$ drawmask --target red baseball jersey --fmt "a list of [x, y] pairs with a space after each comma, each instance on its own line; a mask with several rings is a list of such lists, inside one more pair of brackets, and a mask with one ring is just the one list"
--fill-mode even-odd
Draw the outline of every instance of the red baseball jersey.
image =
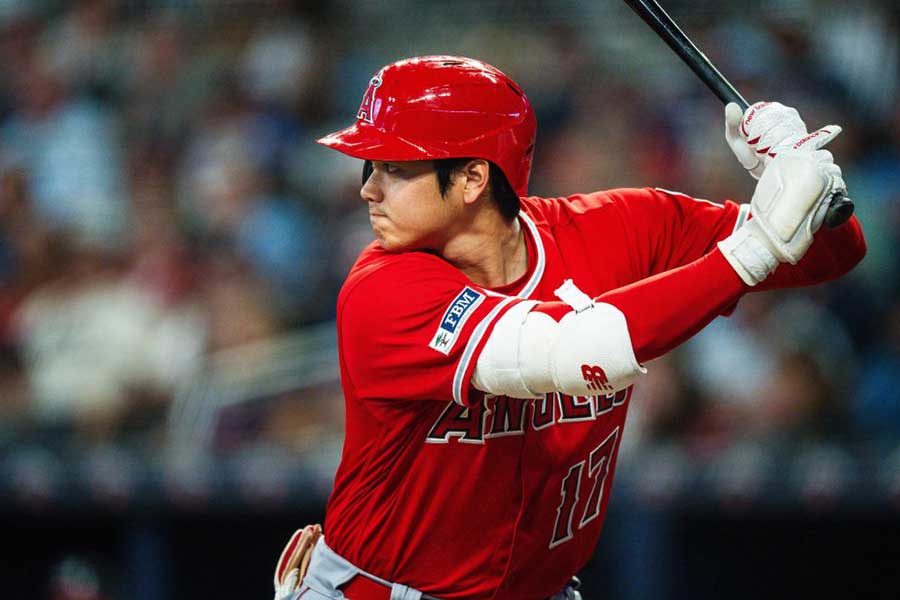
[[[635, 349], [646, 357], [666, 352], [714, 315], [688, 314], [698, 302], [690, 297], [726, 283], [732, 288], [742, 285], [720, 254], [700, 261], [713, 270], [677, 270], [686, 278], [662, 280], [663, 274], [702, 257], [747, 217], [746, 205], [718, 204], [659, 189], [623, 189], [559, 199], [523, 198], [520, 218], [528, 250], [528, 270], [520, 280], [495, 290], [478, 286], [442, 258], [427, 252], [387, 253], [374, 243], [364, 251], [350, 273], [338, 299], [338, 336], [346, 412], [344, 452], [327, 509], [325, 530], [330, 548], [367, 572], [441, 598], [540, 600], [554, 594], [588, 561], [600, 535], [632, 389], [592, 398], [553, 393], [535, 401], [491, 396], [474, 389], [470, 383], [478, 356], [499, 317], [524, 300], [555, 301], [554, 291], [568, 278], [590, 296], [638, 300], [624, 308]], [[784, 265], [758, 289], [806, 285], [832, 279], [851, 269], [865, 254], [865, 242], [855, 217], [847, 226], [817, 234], [816, 241], [798, 266]], [[740, 291], [724, 304], [709, 309], [716, 313], [730, 310]], [[658, 299], [645, 291], [662, 289], [668, 297]], [[709, 272], [723, 279], [708, 282]]]
[[736, 203], [717, 204], [658, 189], [623, 189], [559, 199], [524, 198], [520, 217], [528, 252], [528, 271], [518, 282], [490, 290], [477, 285], [443, 259], [429, 252], [387, 253], [375, 243], [364, 251], [348, 277], [339, 297], [337, 321], [342, 379], [346, 405], [346, 438], [341, 462], [327, 510], [325, 530], [329, 546], [363, 570], [444, 599], [544, 599], [555, 593], [590, 559], [600, 534], [612, 486], [617, 454], [632, 390], [593, 397], [574, 397], [554, 392], [534, 401], [491, 396], [473, 389], [470, 381], [478, 356], [496, 321], [514, 305], [525, 300], [555, 301], [554, 292], [567, 278], [592, 297], [690, 262], [713, 250], [717, 241], [730, 234], [746, 213]]

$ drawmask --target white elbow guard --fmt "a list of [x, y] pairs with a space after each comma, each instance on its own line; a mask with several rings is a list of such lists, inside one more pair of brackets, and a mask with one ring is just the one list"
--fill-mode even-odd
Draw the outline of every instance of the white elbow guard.
[[595, 304], [584, 294], [572, 296], [573, 285], [566, 283], [557, 294], [575, 309], [557, 322], [546, 314], [533, 311], [536, 302], [523, 302], [514, 307], [498, 320], [477, 362], [472, 382], [476, 388], [491, 394], [522, 398], [537, 398], [548, 392], [557, 391], [576, 396], [606, 395], [630, 386], [638, 375], [647, 372], [638, 363], [634, 354], [624, 315], [614, 306], [604, 303]]
[[[532, 301], [518, 303], [498, 320], [479, 357], [473, 375], [473, 384], [475, 388], [488, 393], [518, 398], [537, 398], [541, 395], [529, 388], [522, 371], [520, 357], [528, 354], [527, 347], [532, 343], [523, 343], [525, 329], [533, 329], [533, 326], [527, 326], [525, 322], [532, 321], [530, 310], [539, 303]], [[556, 323], [548, 315], [541, 315], [555, 327]], [[530, 337], [537, 337], [533, 332]]]

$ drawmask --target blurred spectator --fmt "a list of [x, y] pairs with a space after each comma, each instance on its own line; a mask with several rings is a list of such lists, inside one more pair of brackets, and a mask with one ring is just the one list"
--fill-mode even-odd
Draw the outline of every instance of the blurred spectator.
[[747, 415], [750, 434], [769, 446], [775, 441], [806, 442], [821, 440], [823, 437], [832, 441], [837, 441], [836, 433], [842, 433], [841, 407], [837, 405], [837, 392], [813, 356], [802, 352], [789, 352], [776, 356], [776, 368], [772, 378], [765, 382], [760, 389], [761, 401]]
[[314, 321], [324, 308], [321, 296], [315, 293], [323, 273], [323, 243], [316, 220], [294, 200], [271, 192], [273, 182], [264, 169], [266, 158], [278, 154], [272, 144], [278, 145], [277, 139], [269, 135], [271, 124], [247, 102], [240, 92], [229, 84], [223, 90], [187, 149], [181, 168], [182, 207], [200, 238], [226, 244], [247, 260], [268, 285], [283, 315], [301, 322]]
[[302, 399], [297, 393], [281, 395], [273, 402], [265, 426], [266, 437], [277, 445], [301, 452], [312, 452], [318, 446], [330, 443], [341, 432], [344, 419], [342, 397], [342, 393], [338, 386], [315, 386], [304, 393]]
[[0, 443], [16, 439], [17, 430], [27, 430], [27, 417], [31, 395], [21, 355], [17, 350], [14, 325], [15, 315], [23, 299], [53, 275], [58, 260], [57, 245], [33, 212], [25, 174], [19, 170], [11, 170], [0, 174]]
[[891, 118], [884, 123], [867, 125], [859, 131], [851, 134], [851, 149], [857, 159], [848, 165], [847, 178], [867, 201], [858, 204], [857, 211], [860, 219], [866, 229], [868, 249], [866, 258], [851, 276], [875, 297], [869, 299], [880, 309], [885, 309], [884, 298], [896, 291], [896, 283], [900, 276], [900, 175], [900, 104], [894, 108]]
[[853, 423], [859, 430], [860, 435], [875, 447], [876, 452], [894, 449], [900, 439], [900, 299], [896, 299], [887, 314], [884, 330], [884, 337], [878, 346], [862, 357], [863, 368], [861, 382], [856, 394], [856, 399], [852, 406]]
[[[64, 247], [55, 277], [35, 290], [23, 301], [17, 317], [17, 338], [22, 350], [33, 396], [30, 411], [37, 426], [43, 428], [74, 428], [75, 433], [87, 440], [109, 439], [129, 425], [143, 429], [161, 421], [165, 394], [173, 385], [173, 374], [189, 368], [196, 341], [202, 334], [190, 321], [174, 317], [179, 323], [168, 326], [169, 315], [156, 299], [127, 278], [123, 260], [89, 240], [68, 237], [59, 239]], [[129, 424], [128, 419], [136, 415], [151, 419], [150, 423]], [[168, 363], [174, 358], [182, 359], [175, 365]], [[157, 406], [145, 406], [146, 401]]]
[[27, 173], [37, 215], [53, 229], [68, 229], [99, 244], [108, 246], [120, 243], [128, 208], [122, 194], [122, 156], [114, 116], [103, 106], [72, 93], [44, 57], [26, 57], [14, 83], [17, 98], [13, 111], [0, 129], [0, 155], [3, 169], [19, 168]]
[[653, 446], [681, 445], [689, 449], [693, 454], [702, 456], [719, 449], [727, 443], [723, 438], [728, 434], [727, 430], [719, 424], [711, 422], [701, 411], [708, 405], [706, 399], [682, 374], [683, 368], [679, 363], [680, 354], [671, 353], [645, 364], [648, 370], [643, 386], [634, 393], [620, 449], [626, 455], [638, 449]]
[[841, 10], [824, 21], [824, 26], [810, 29], [811, 43], [815, 49], [814, 54], [825, 77], [831, 82], [838, 82], [849, 100], [866, 114], [868, 119], [889, 119], [896, 106], [898, 98], [898, 79], [900, 75], [900, 39], [897, 35], [896, 21], [892, 21], [888, 6], [868, 0], [857, 3], [854, 10]]
[[765, 326], [773, 299], [771, 295], [759, 295], [753, 294], [742, 299], [738, 310], [728, 318], [718, 318], [703, 331], [684, 346], [683, 351], [686, 356], [684, 366], [697, 384], [714, 403], [735, 406], [752, 406], [759, 401], [760, 385], [773, 377], [776, 369], [777, 356], [774, 350], [778, 339], [770, 337], [772, 332]]
[[69, 556], [60, 561], [54, 568], [50, 578], [49, 600], [107, 600], [111, 598], [103, 588], [99, 571], [91, 561], [79, 556]]
[[256, 31], [248, 42], [242, 56], [241, 79], [248, 94], [258, 104], [287, 110], [296, 109], [304, 97], [312, 92], [310, 85], [314, 80], [317, 49], [307, 27], [301, 22], [291, 22], [283, 18], [266, 23]]
[[801, 293], [752, 295], [742, 299], [739, 309], [730, 318], [719, 318], [700, 334], [686, 344], [683, 349], [685, 371], [691, 375], [702, 395], [708, 399], [704, 419], [718, 424], [720, 440], [726, 446], [742, 438], [764, 440], [774, 437], [779, 438], [812, 439], [826, 431], [834, 438], [847, 436], [847, 422], [837, 416], [847, 409], [846, 402], [840, 400], [850, 393], [856, 365], [848, 336], [836, 316]]
[[280, 329], [278, 319], [259, 282], [249, 266], [225, 248], [221, 248], [208, 258], [205, 266], [204, 301], [209, 321], [207, 350], [211, 353], [261, 341], [276, 334]]
[[35, 213], [26, 175], [22, 170], [14, 169], [0, 174], [0, 340], [8, 344], [10, 318], [20, 300], [37, 286], [46, 281], [56, 269], [56, 263], [60, 258], [56, 252], [57, 247], [52, 236], [41, 219]]
[[190, 33], [183, 22], [173, 12], [162, 11], [138, 22], [128, 34], [130, 43], [123, 49], [124, 70], [118, 74], [117, 83], [121, 91], [123, 116], [128, 126], [125, 132], [128, 143], [165, 147], [169, 151], [177, 151], [177, 144], [182, 142], [192, 122], [212, 92], [213, 80], [217, 69], [221, 66], [216, 56], [203, 52], [193, 53]]
[[121, 70], [122, 48], [122, 29], [117, 21], [118, 5], [104, 0], [78, 0], [57, 19], [49, 24], [41, 40], [41, 46], [45, 48], [49, 68], [60, 77], [62, 84], [69, 89], [100, 95], [109, 94], [115, 85], [118, 74]]

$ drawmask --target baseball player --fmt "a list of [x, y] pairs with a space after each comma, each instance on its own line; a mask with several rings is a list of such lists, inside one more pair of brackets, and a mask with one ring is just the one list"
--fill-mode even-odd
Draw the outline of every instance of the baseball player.
[[385, 65], [370, 81], [354, 124], [318, 142], [364, 161], [362, 192], [376, 240], [363, 251], [341, 290], [337, 311], [341, 372], [346, 405], [346, 440], [324, 524], [297, 531], [280, 559], [275, 576], [276, 598], [376, 600], [425, 598], [542, 600], [580, 597], [573, 577], [591, 557], [604, 521], [627, 409], [648, 361], [673, 349], [752, 291], [815, 284], [846, 274], [865, 254], [864, 238], [856, 218], [834, 230], [819, 230], [832, 191], [844, 188], [840, 170], [823, 146], [841, 130], [833, 125], [810, 134], [796, 111], [776, 103], [757, 103], [744, 114], [734, 104], [726, 109], [726, 138], [743, 165], [759, 180], [750, 204], [715, 203], [660, 189], [621, 189], [549, 199], [526, 195], [537, 122], [521, 88], [495, 67], [467, 58], [431, 55]]

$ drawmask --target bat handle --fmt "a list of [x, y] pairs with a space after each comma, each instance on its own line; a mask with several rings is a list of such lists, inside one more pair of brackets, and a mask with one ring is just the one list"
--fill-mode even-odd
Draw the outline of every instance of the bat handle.
[[[831, 197], [824, 221], [825, 226], [830, 229], [836, 228], [848, 221], [853, 214], [855, 209], [853, 201], [847, 196], [843, 190], [837, 190], [832, 193]], [[750, 107], [747, 101], [729, 84], [725, 81], [724, 87], [715, 91], [724, 102], [736, 102], [744, 112]]]

